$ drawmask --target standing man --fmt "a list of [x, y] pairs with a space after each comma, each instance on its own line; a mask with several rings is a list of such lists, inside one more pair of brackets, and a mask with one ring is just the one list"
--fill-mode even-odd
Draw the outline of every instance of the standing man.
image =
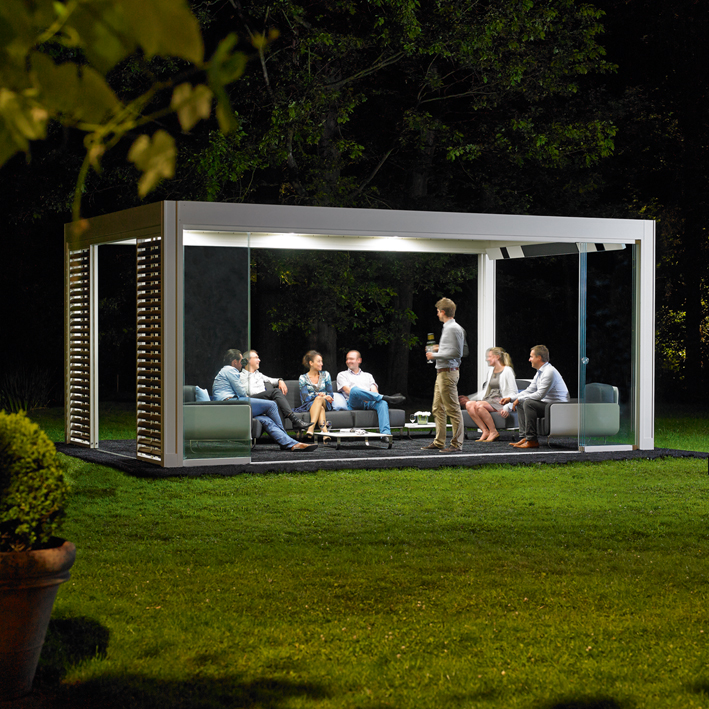
[[347, 353], [346, 358], [347, 369], [339, 373], [337, 377], [337, 390], [346, 399], [348, 410], [375, 410], [377, 414], [380, 433], [384, 436], [391, 436], [389, 413], [389, 405], [398, 405], [404, 402], [405, 397], [399, 394], [391, 396], [383, 395], [378, 392], [378, 387], [372, 375], [363, 371], [360, 367], [362, 360], [360, 351], [352, 350]]
[[[517, 410], [520, 436], [520, 441], [509, 444], [517, 448], [524, 449], [538, 448], [537, 422], [539, 417], [544, 417], [549, 404], [569, 401], [568, 390], [563, 379], [558, 371], [549, 362], [549, 349], [543, 345], [538, 345], [531, 348], [529, 360], [533, 368], [537, 370], [534, 378], [528, 387], [523, 391], [519, 393], [513, 404], [513, 410]], [[504, 405], [511, 401], [510, 397], [502, 398], [500, 403]]]
[[[444, 453], [458, 453], [462, 451], [464, 429], [457, 387], [459, 379], [459, 370], [463, 354], [465, 335], [463, 328], [457, 324], [454, 318], [456, 310], [455, 302], [447, 298], [442, 298], [436, 303], [437, 315], [443, 326], [440, 344], [434, 347], [434, 352], [426, 352], [426, 359], [436, 361], [436, 379], [432, 411], [436, 426], [436, 436], [432, 444], [423, 447], [422, 450], [436, 449]], [[450, 446], [446, 447], [446, 416], [450, 417], [453, 429]]]
[[[256, 350], [249, 350], [244, 355], [244, 359], [248, 362], [241, 370], [240, 377], [246, 393], [250, 398], [261, 399], [267, 399], [275, 402], [283, 420], [290, 419], [294, 430], [308, 429], [309, 424], [302, 421], [294, 415], [292, 409], [285, 396], [288, 390], [283, 378], [276, 379], [262, 374], [259, 369], [261, 361]], [[267, 382], [275, 388], [269, 390], [265, 389]]]
[[212, 393], [216, 400], [224, 400], [234, 398], [247, 401], [251, 407], [253, 416], [261, 422], [264, 428], [269, 434], [280, 446], [282, 450], [301, 451], [311, 451], [317, 449], [317, 444], [296, 443], [294, 439], [288, 435], [282, 425], [275, 402], [249, 398], [241, 381], [240, 372], [242, 365], [243, 354], [237, 349], [229, 349], [226, 354], [224, 360], [224, 365], [216, 376], [213, 384]]

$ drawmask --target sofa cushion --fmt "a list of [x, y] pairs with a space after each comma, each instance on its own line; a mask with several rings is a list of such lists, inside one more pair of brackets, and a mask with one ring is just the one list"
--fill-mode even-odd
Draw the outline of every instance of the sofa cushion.
[[195, 394], [195, 401], [210, 401], [210, 397], [208, 391], [198, 386], [194, 386]]

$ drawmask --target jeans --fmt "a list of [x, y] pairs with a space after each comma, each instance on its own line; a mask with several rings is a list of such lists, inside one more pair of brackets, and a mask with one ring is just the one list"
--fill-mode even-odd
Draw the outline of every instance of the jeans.
[[348, 402], [348, 408], [351, 410], [375, 410], [377, 413], [380, 433], [384, 435], [391, 435], [388, 404], [383, 399], [381, 394], [359, 388], [354, 386], [350, 391]]
[[286, 433], [281, 423], [276, 403], [272, 401], [249, 398], [248, 401], [252, 410], [252, 416], [259, 421], [270, 436], [280, 445], [291, 447], [295, 445], [296, 441]]

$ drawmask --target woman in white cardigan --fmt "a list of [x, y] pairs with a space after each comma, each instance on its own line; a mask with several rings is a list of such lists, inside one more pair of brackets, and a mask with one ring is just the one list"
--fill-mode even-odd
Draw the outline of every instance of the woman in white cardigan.
[[491, 412], [497, 412], [505, 419], [509, 414], [509, 410], [499, 402], [503, 398], [508, 397], [514, 400], [518, 393], [515, 376], [510, 355], [502, 347], [494, 347], [487, 350], [486, 357], [488, 364], [492, 370], [478, 401], [462, 396], [460, 400], [473, 420], [482, 432], [479, 442], [492, 442], [498, 439], [500, 435], [496, 428]]

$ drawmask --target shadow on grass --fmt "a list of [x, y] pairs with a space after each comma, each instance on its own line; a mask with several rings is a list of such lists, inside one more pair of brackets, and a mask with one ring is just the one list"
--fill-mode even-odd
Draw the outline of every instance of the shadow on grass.
[[109, 630], [96, 621], [85, 616], [50, 620], [35, 679], [34, 686], [38, 686], [58, 684], [66, 674], [69, 668], [96, 657], [100, 658], [105, 657], [109, 641]]
[[689, 689], [694, 693], [703, 696], [709, 697], [709, 679], [703, 679], [692, 683], [694, 684], [689, 685]]
[[181, 681], [164, 681], [138, 675], [109, 675], [74, 684], [63, 684], [62, 681], [71, 667], [92, 659], [105, 657], [109, 641], [109, 630], [96, 621], [85, 617], [51, 620], [31, 694], [24, 698], [3, 704], [4, 709], [113, 709], [155, 709], [180, 707], [180, 709], [222, 709], [226, 707], [247, 707], [275, 709], [291, 705], [294, 698], [322, 699], [329, 696], [329, 692], [317, 684], [264, 677], [247, 681], [237, 676], [214, 679], [194, 678]]
[[7, 709], [130, 709], [222, 709], [228, 707], [249, 707], [255, 709], [278, 709], [292, 705], [294, 699], [305, 698], [315, 701], [329, 697], [329, 693], [323, 687], [310, 683], [267, 678], [245, 681], [237, 677], [213, 679], [196, 678], [183, 681], [164, 681], [137, 675], [106, 676], [78, 684], [35, 688], [29, 697], [8, 703]]
[[550, 703], [546, 703], [540, 706], [539, 709], [630, 709], [631, 705], [621, 702], [611, 697], [599, 696], [601, 697], [572, 698], [556, 700]]

